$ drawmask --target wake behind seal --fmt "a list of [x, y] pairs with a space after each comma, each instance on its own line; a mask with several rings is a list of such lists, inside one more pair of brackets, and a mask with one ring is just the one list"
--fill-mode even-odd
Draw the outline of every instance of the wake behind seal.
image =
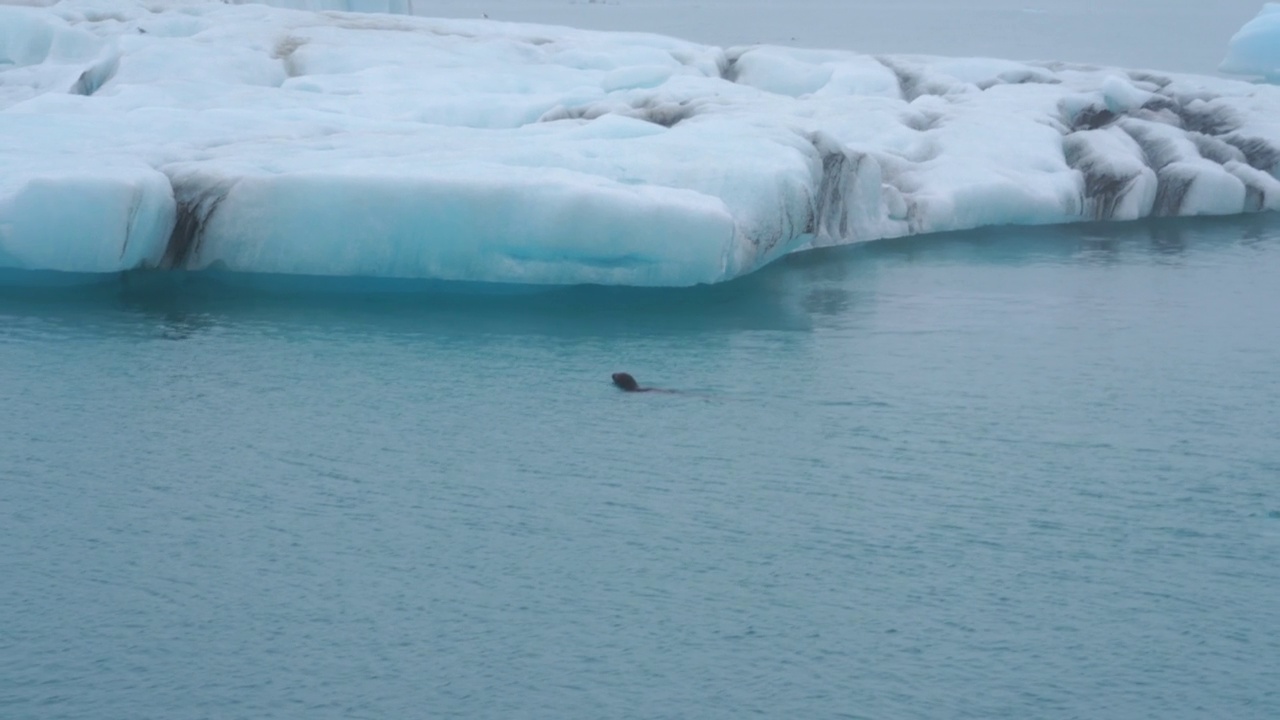
[[611, 374], [612, 380], [615, 386], [627, 392], [647, 392], [673, 394], [680, 394], [681, 391], [650, 387], [644, 387], [640, 386], [633, 376], [628, 373], [621, 372]]

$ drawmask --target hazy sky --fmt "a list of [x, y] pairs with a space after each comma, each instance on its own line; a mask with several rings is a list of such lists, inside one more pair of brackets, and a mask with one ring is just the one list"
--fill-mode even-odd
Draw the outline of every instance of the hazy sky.
[[[417, 15], [474, 18], [484, 14], [495, 20], [557, 24], [593, 29], [655, 32], [722, 46], [761, 43], [845, 49], [877, 54], [896, 53], [983, 56], [1028, 60], [1058, 60], [1128, 67], [1215, 74], [1231, 36], [1263, 7], [1263, 0], [350, 0], [269, 0], [268, 4], [289, 7], [371, 10], [391, 7]], [[0, 0], [0, 4], [50, 4], [57, 0]]]
[[913, 53], [1059, 60], [1204, 73], [1214, 73], [1230, 37], [1263, 6], [1261, 0], [928, 0], [584, 0], [402, 0], [413, 4], [414, 14], [474, 17], [483, 12], [495, 19], [552, 23], [599, 29], [652, 31], [722, 46], [760, 42], [815, 47], [838, 47], [872, 53]]

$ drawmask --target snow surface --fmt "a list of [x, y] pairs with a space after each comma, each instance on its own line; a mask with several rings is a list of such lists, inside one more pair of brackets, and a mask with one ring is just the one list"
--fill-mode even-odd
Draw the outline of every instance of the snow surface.
[[172, 1], [69, 0], [46, 8], [0, 6], [0, 245], [0, 267], [101, 273], [148, 267], [501, 282], [683, 285], [728, 280], [794, 250], [911, 234], [1011, 223], [1034, 224], [1170, 215], [1225, 214], [1280, 208], [1280, 88], [1209, 78], [1045, 62], [876, 55], [763, 46], [723, 49], [656, 35], [583, 31], [564, 27]]
[[1226, 57], [1219, 68], [1222, 72], [1241, 75], [1262, 76], [1270, 82], [1280, 82], [1280, 3], [1266, 3], [1257, 16], [1242, 27], [1230, 40]]

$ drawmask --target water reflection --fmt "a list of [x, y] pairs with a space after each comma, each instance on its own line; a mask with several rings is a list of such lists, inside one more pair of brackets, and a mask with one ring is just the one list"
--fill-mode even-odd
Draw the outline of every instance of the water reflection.
[[1183, 255], [1192, 250], [1212, 250], [1229, 244], [1274, 242], [1280, 235], [1280, 213], [1260, 214], [1220, 218], [1169, 218], [1120, 223], [1089, 223], [1034, 227], [1018, 226], [996, 227], [949, 233], [914, 236], [817, 251], [825, 260], [846, 257], [851, 260], [923, 263], [993, 263], [1023, 265], [1043, 262], [1066, 263], [1082, 260], [1090, 262], [1121, 255], [1154, 258]]
[[184, 340], [189, 339], [201, 331], [209, 329], [215, 325], [215, 320], [210, 316], [203, 314], [192, 314], [175, 312], [163, 315], [160, 319], [160, 338], [168, 340]]
[[10, 271], [0, 277], [0, 315], [40, 318], [92, 332], [117, 332], [168, 340], [190, 340], [219, 327], [321, 329], [327, 332], [386, 332], [412, 334], [580, 335], [615, 336], [750, 330], [809, 331], [817, 324], [873, 306], [878, 275], [897, 266], [1005, 265], [1009, 266], [1184, 261], [1196, 251], [1215, 251], [1228, 244], [1264, 248], [1280, 236], [1280, 215], [1270, 213], [1250, 216], [1042, 227], [1007, 227], [895, 239], [811, 251], [786, 257], [755, 274], [719, 285], [688, 288], [643, 288], [506, 286], [385, 279], [299, 277], [141, 272], [110, 276], [74, 276]]
[[1150, 246], [1153, 254], [1163, 256], [1180, 256], [1184, 254], [1188, 247], [1187, 231], [1182, 224], [1174, 223], [1156, 223], [1151, 226], [1150, 239]]

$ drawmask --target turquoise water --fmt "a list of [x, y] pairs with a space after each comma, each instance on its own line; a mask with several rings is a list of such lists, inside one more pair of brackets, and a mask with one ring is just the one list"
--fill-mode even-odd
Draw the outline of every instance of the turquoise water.
[[[133, 276], [86, 288], [7, 288], [0, 305], [0, 718], [33, 718], [1277, 718], [1280, 711], [1280, 219], [1273, 216], [1230, 221], [989, 231], [892, 241], [795, 257], [725, 287], [655, 291], [580, 289], [508, 294], [387, 284], [242, 287], [225, 278]], [[607, 380], [617, 369], [678, 393], [621, 394]]]

